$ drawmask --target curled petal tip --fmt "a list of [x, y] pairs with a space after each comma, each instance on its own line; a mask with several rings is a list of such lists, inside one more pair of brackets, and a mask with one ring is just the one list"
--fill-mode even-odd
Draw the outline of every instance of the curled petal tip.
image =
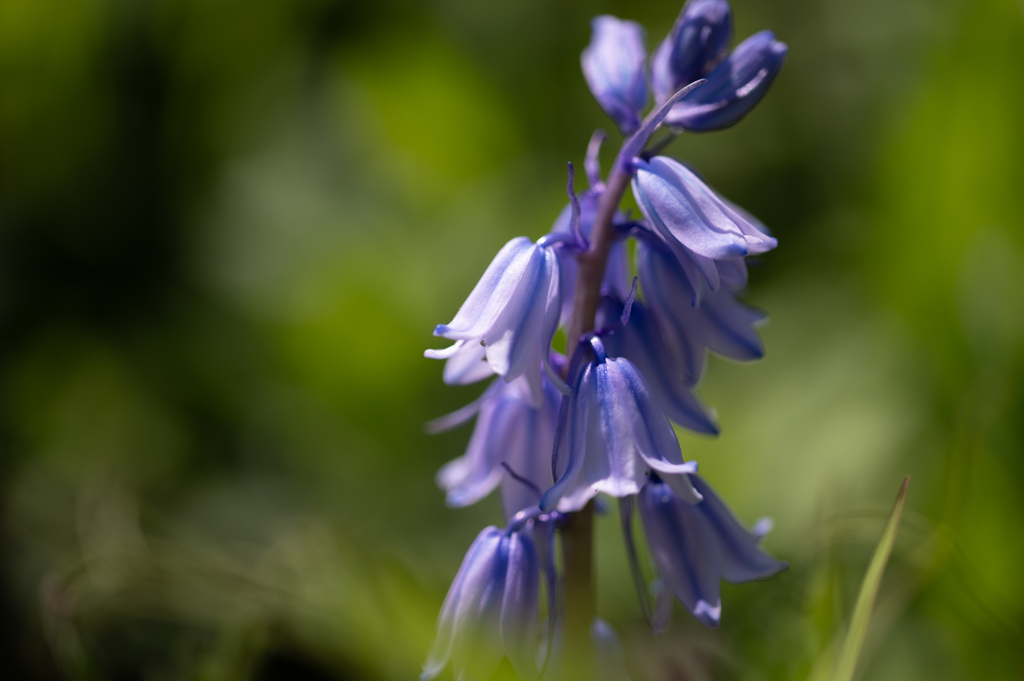
[[756, 521], [752, 530], [755, 535], [760, 539], [766, 536], [774, 527], [774, 520], [769, 517], [762, 517]]
[[701, 599], [697, 604], [693, 614], [697, 617], [697, 619], [710, 628], [716, 628], [720, 625], [721, 608], [721, 604], [720, 600], [714, 607]]

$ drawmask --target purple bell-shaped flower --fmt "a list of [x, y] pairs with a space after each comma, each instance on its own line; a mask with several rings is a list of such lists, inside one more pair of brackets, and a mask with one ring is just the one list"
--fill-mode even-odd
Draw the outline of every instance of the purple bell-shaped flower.
[[651, 77], [655, 100], [660, 104], [682, 87], [708, 74], [727, 53], [733, 32], [731, 8], [726, 0], [692, 0], [686, 3], [670, 33], [658, 47], [651, 60]]
[[436, 640], [419, 679], [425, 681], [436, 678], [451, 660], [456, 678], [465, 681], [486, 681], [506, 656], [520, 678], [529, 681], [537, 678], [538, 626], [540, 563], [532, 535], [532, 522], [520, 530], [501, 530], [492, 526], [483, 530], [469, 549], [444, 601], [438, 620]]
[[[627, 358], [647, 381], [654, 399], [670, 420], [690, 430], [704, 434], [717, 435], [719, 431], [707, 408], [693, 392], [693, 383], [689, 382], [691, 375], [682, 365], [678, 357], [670, 351], [663, 338], [662, 331], [652, 313], [641, 302], [637, 301], [632, 304], [628, 320], [623, 327], [603, 340], [609, 356]], [[617, 297], [605, 295], [598, 311], [597, 327], [609, 326], [622, 316], [623, 304]]]
[[750, 531], [739, 522], [710, 486], [698, 474], [687, 477], [703, 499], [697, 504], [678, 497], [671, 477], [653, 473], [637, 497], [640, 513], [655, 566], [670, 591], [700, 621], [708, 627], [717, 627], [721, 614], [720, 580], [735, 583], [766, 578], [786, 568], [786, 564], [775, 559], [761, 549], [758, 544], [764, 533]]
[[590, 43], [581, 54], [581, 64], [584, 77], [593, 95], [609, 117], [615, 121], [624, 135], [632, 134], [640, 127], [641, 113], [647, 102], [645, 29], [635, 22], [622, 20], [610, 15], [601, 15], [592, 20], [592, 35]]
[[694, 132], [707, 132], [727, 128], [735, 124], [761, 100], [782, 68], [788, 49], [787, 45], [777, 40], [771, 31], [765, 30], [751, 36], [735, 48], [732, 53], [707, 75], [707, 83], [686, 96], [675, 106], [666, 118], [667, 124]]
[[715, 261], [741, 258], [747, 255], [764, 253], [778, 246], [776, 239], [763, 232], [761, 224], [719, 196], [689, 169], [676, 160], [657, 155], [648, 162], [638, 161], [632, 184], [634, 195], [644, 215], [659, 234], [683, 262], [691, 261], [707, 281], [712, 290], [718, 290], [721, 280]]
[[440, 433], [464, 424], [475, 416], [476, 422], [466, 452], [443, 466], [437, 474], [438, 485], [447, 492], [446, 502], [451, 507], [461, 507], [475, 503], [489, 494], [500, 484], [503, 508], [508, 519], [526, 507], [537, 505], [542, 491], [548, 489], [553, 483], [550, 464], [561, 393], [543, 376], [543, 399], [540, 408], [533, 406], [529, 387], [523, 376], [509, 383], [497, 378], [477, 400], [463, 408], [427, 424], [427, 432]]
[[729, 291], [724, 288], [716, 292], [705, 292], [696, 306], [697, 294], [679, 261], [663, 246], [647, 242], [638, 243], [636, 254], [638, 276], [643, 283], [647, 304], [662, 333], [662, 337], [672, 354], [681, 361], [685, 380], [690, 386], [698, 383], [706, 366], [706, 350], [737, 361], [748, 361], [761, 358], [764, 354], [764, 346], [756, 328], [765, 318], [764, 313], [741, 302]]
[[[492, 372], [509, 381], [525, 374], [533, 404], [539, 406], [542, 402], [541, 366], [548, 367], [547, 351], [558, 324], [561, 307], [561, 282], [558, 259], [551, 247], [532, 243], [524, 236], [510, 241], [501, 249], [450, 323], [436, 326], [434, 335], [458, 341], [445, 350], [428, 350], [425, 354], [428, 358], [447, 359], [452, 366], [445, 369], [445, 381], [451, 383], [467, 383], [490, 375], [482, 365], [485, 361]], [[561, 378], [553, 377], [560, 384]]]
[[638, 493], [650, 470], [680, 474], [672, 478], [679, 483], [679, 495], [696, 500], [700, 496], [688, 485], [686, 474], [697, 471], [696, 462], [684, 462], [674, 430], [653, 397], [651, 389], [643, 375], [626, 358], [609, 358], [597, 337], [590, 340], [596, 357], [579, 372], [575, 394], [567, 400], [566, 420], [562, 430], [569, 455], [563, 467], [557, 459], [553, 464], [559, 472], [558, 481], [544, 494], [540, 507], [545, 510], [558, 506], [559, 511], [577, 511], [599, 492], [620, 498]]

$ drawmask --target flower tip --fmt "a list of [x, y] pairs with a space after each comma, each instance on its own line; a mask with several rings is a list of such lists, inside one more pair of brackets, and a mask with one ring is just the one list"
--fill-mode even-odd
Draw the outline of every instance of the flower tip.
[[761, 539], [767, 535], [774, 527], [774, 520], [769, 517], [762, 517], [756, 521], [752, 530], [755, 536], [759, 539]]
[[720, 601], [713, 607], [703, 600], [699, 600], [696, 605], [693, 612], [694, 616], [702, 623], [711, 628], [716, 628], [720, 625], [721, 607]]
[[442, 337], [450, 331], [450, 326], [443, 324], [438, 324], [433, 331], [433, 335], [438, 337]]

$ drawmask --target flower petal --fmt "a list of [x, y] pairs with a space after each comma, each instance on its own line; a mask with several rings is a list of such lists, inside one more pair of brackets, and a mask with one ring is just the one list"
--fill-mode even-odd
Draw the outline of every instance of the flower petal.
[[557, 323], [561, 292], [557, 257], [551, 248], [534, 247], [530, 264], [525, 271], [507, 307], [484, 336], [487, 360], [496, 373], [510, 381], [526, 372], [531, 373], [535, 405], [540, 401], [540, 371]]
[[[586, 365], [575, 389], [575, 393], [569, 400], [569, 416], [563, 430], [560, 448], [564, 448], [559, 463], [559, 477], [553, 486], [544, 493], [540, 505], [541, 510], [547, 512], [558, 505], [559, 510], [564, 510], [559, 501], [570, 489], [574, 489], [585, 463], [587, 440], [586, 433], [593, 400], [594, 382], [593, 365]], [[564, 454], [568, 449], [568, 457]]]
[[581, 55], [581, 64], [584, 76], [593, 95], [609, 117], [616, 122], [625, 136], [633, 132], [640, 126], [640, 111], [644, 108], [647, 99], [645, 65], [646, 58], [645, 31], [639, 24], [631, 21], [624, 21], [610, 15], [601, 15], [591, 21], [592, 34], [590, 43]]
[[643, 213], [666, 241], [674, 240], [696, 254], [712, 259], [742, 257], [750, 251], [743, 232], [723, 203], [693, 172], [673, 159], [657, 156], [646, 163], [640, 162], [632, 182], [634, 195]]
[[466, 385], [482, 380], [494, 374], [493, 370], [486, 360], [486, 348], [477, 341], [458, 341], [464, 345], [447, 360], [442, 375], [443, 382], [448, 385]]
[[454, 638], [452, 648], [453, 671], [456, 678], [465, 681], [486, 681], [498, 666], [504, 656], [500, 628], [509, 554], [509, 538], [502, 535], [488, 540], [487, 551], [481, 551], [480, 555], [467, 570], [461, 588], [461, 594], [455, 614]]
[[517, 288], [524, 271], [531, 261], [533, 245], [527, 237], [517, 237], [508, 242], [497, 254], [452, 321], [447, 325], [437, 325], [433, 335], [459, 340], [475, 340], [483, 337], [507, 306]]
[[461, 507], [473, 504], [488, 495], [499, 483], [503, 474], [500, 462], [506, 438], [517, 413], [523, 407], [522, 402], [503, 394], [499, 399], [483, 405], [465, 454], [442, 467], [437, 474], [437, 484], [447, 492], [446, 502], [449, 507]]
[[637, 267], [651, 310], [663, 331], [666, 344], [682, 360], [687, 380], [695, 384], [699, 381], [705, 365], [705, 348], [724, 356], [741, 361], [761, 358], [764, 353], [763, 345], [755, 326], [765, 318], [763, 313], [740, 302], [727, 290], [705, 293], [698, 308], [690, 303], [695, 295], [692, 287], [677, 259], [664, 249], [645, 243], [637, 247]]
[[538, 606], [540, 571], [538, 556], [532, 539], [529, 534], [516, 532], [509, 538], [509, 556], [500, 627], [501, 639], [504, 651], [519, 678], [525, 681], [531, 681], [537, 678], [538, 624]]
[[699, 78], [712, 70], [725, 54], [732, 39], [732, 18], [730, 6], [725, 0], [695, 0], [685, 4], [671, 32], [660, 45], [652, 60], [652, 84], [657, 102], [662, 102], [682, 86]]
[[[663, 339], [662, 331], [652, 313], [641, 302], [634, 302], [628, 323], [621, 329], [604, 340], [610, 356], [627, 358], [646, 379], [656, 402], [669, 419], [693, 431], [714, 435], [719, 432], [716, 424], [686, 379], [686, 372], [675, 355], [670, 352]], [[621, 302], [606, 298], [599, 312], [603, 325], [621, 315], [622, 306]]]
[[624, 359], [612, 359], [596, 365], [594, 372], [595, 384], [593, 403], [586, 433], [586, 459], [584, 470], [588, 484], [596, 491], [619, 497], [637, 494], [645, 479], [646, 465], [639, 454], [633, 431], [633, 421], [640, 417], [635, 400], [629, 391], [619, 365], [629, 363]]
[[[544, 382], [544, 400], [541, 409], [523, 409], [518, 421], [512, 425], [513, 431], [505, 444], [502, 459], [520, 476], [531, 482], [542, 492], [553, 485], [550, 462], [558, 412], [561, 396], [549, 382]], [[510, 519], [519, 511], [540, 502], [536, 492], [526, 485], [506, 474], [501, 478], [501, 491], [502, 503], [506, 518]]]
[[723, 129], [734, 125], [760, 101], [783, 66], [788, 49], [784, 43], [777, 41], [771, 31], [761, 31], [743, 42], [707, 76], [708, 82], [702, 87], [685, 97], [675, 105], [666, 120], [670, 125], [696, 132], [704, 132]]
[[[626, 427], [637, 467], [644, 472], [644, 464], [660, 472], [671, 473], [684, 473], [692, 471], [692, 464], [683, 461], [675, 433], [665, 415], [652, 399], [650, 388], [642, 374], [626, 358], [616, 358], [607, 360], [608, 372], [613, 388], [607, 396], [618, 405], [618, 414], [621, 420], [620, 425]], [[639, 485], [643, 477], [635, 478]]]
[[786, 563], [776, 560], [761, 549], [759, 545], [760, 536], [749, 530], [740, 523], [713, 489], [699, 475], [693, 475], [692, 483], [704, 500], [694, 508], [704, 516], [712, 532], [717, 545], [719, 569], [722, 579], [734, 583], [763, 579], [775, 574], [787, 567]]
[[688, 504], [699, 504], [704, 498], [695, 487], [691, 476], [697, 472], [697, 461], [686, 462], [691, 465], [692, 470], [687, 471], [687, 473], [673, 474], [661, 474], [660, 476], [665, 483], [671, 488], [673, 492], [679, 499]]
[[718, 568], [714, 541], [702, 516], [690, 505], [677, 498], [667, 484], [651, 480], [645, 485], [638, 497], [638, 504], [654, 562], [663, 580], [683, 605], [706, 626], [717, 627], [720, 617], [721, 606]]
[[455, 632], [456, 614], [463, 596], [463, 588], [467, 574], [482, 556], [493, 550], [502, 533], [498, 528], [491, 526], [481, 531], [469, 549], [447, 594], [439, 615], [435, 642], [424, 666], [424, 670], [420, 677], [421, 681], [428, 681], [436, 677], [443, 670], [451, 656]]

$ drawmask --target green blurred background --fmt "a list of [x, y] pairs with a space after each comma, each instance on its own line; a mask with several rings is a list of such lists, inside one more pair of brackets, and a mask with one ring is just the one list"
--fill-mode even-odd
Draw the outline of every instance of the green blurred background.
[[[4, 0], [0, 16], [0, 677], [15, 679], [412, 679], [426, 654], [441, 601], [466, 548], [483, 525], [502, 522], [496, 498], [463, 510], [446, 509], [432, 478], [439, 465], [463, 452], [470, 430], [428, 438], [420, 424], [471, 400], [481, 387], [443, 387], [440, 363], [422, 359], [434, 324], [448, 320], [499, 247], [510, 237], [543, 235], [564, 203], [565, 161], [579, 163], [593, 128], [607, 125], [578, 72], [591, 16], [608, 11], [646, 24], [652, 46], [667, 32], [680, 7], [674, 1], [473, 0]], [[1024, 112], [1024, 5], [1018, 0], [734, 0], [738, 38], [769, 27], [791, 47], [788, 62], [763, 104], [731, 131], [680, 138], [669, 152], [696, 165], [717, 189], [764, 220], [782, 244], [753, 274], [748, 300], [770, 311], [766, 360], [743, 366], [713, 359], [701, 394], [718, 412], [724, 435], [713, 441], [683, 434], [683, 448], [744, 519], [776, 518], [766, 546], [792, 568], [769, 582], [725, 588], [722, 629], [706, 631], [678, 607], [671, 632], [655, 639], [642, 627], [614, 516], [598, 520], [598, 611], [620, 630], [633, 679], [827, 679], [829, 652], [848, 618], [861, 576], [903, 475], [912, 475], [907, 512], [880, 595], [861, 670], [868, 679], [1018, 679], [1024, 677]]]

